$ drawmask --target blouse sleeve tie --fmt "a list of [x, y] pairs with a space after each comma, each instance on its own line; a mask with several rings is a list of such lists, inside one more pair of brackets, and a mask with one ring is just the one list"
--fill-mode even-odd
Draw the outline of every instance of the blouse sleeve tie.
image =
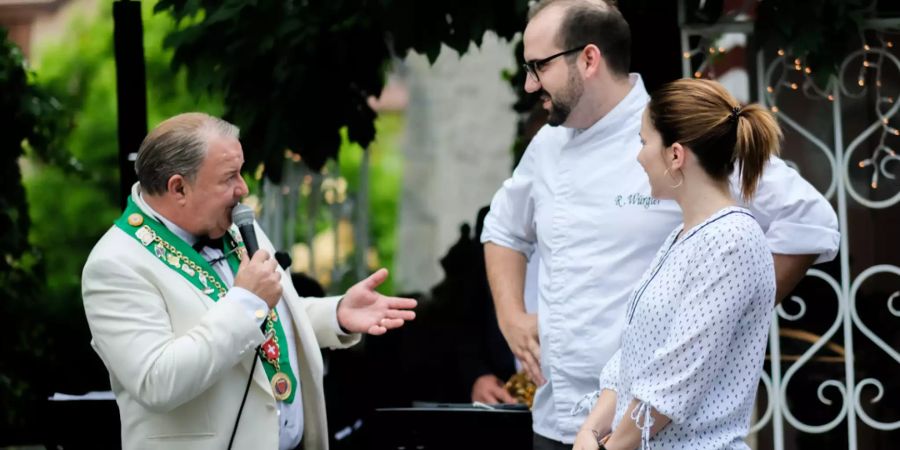
[[577, 401], [570, 411], [570, 415], [574, 416], [578, 414], [585, 409], [585, 403], [587, 403], [587, 410], [590, 411], [594, 404], [595, 404], [601, 393], [601, 390], [597, 390], [593, 392], [586, 394], [580, 399]]
[[647, 403], [642, 401], [632, 410], [631, 417], [635, 423], [641, 430], [641, 450], [651, 450], [650, 443], [649, 444], [651, 430], [654, 423], [654, 420], [651, 414], [652, 407]]

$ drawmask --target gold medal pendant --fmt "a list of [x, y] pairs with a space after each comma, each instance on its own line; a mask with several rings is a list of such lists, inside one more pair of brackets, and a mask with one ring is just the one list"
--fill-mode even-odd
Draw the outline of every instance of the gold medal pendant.
[[292, 386], [289, 378], [284, 372], [276, 372], [271, 380], [271, 384], [274, 396], [277, 401], [284, 401], [289, 397], [292, 391]]

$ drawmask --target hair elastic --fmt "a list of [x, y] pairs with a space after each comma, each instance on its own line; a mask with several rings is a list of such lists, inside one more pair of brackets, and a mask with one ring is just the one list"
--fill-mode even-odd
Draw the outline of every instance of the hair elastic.
[[732, 113], [731, 111], [730, 119], [732, 122], [736, 122], [742, 110], [741, 106], [736, 106], [732, 108]]

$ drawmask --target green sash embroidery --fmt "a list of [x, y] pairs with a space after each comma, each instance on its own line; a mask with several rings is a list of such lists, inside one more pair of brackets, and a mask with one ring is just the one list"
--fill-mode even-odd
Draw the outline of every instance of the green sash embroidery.
[[[154, 218], [143, 213], [129, 195], [125, 211], [115, 222], [116, 226], [137, 240], [163, 263], [178, 273], [211, 299], [216, 302], [228, 292], [225, 284], [204, 258], [193, 248]], [[290, 403], [294, 400], [297, 382], [290, 365], [289, 355], [287, 351], [280, 351], [281, 344], [287, 340], [276, 310], [272, 308], [266, 320], [266, 340], [260, 350], [260, 358], [275, 395], [278, 400]], [[223, 239], [223, 247], [229, 267], [236, 275], [240, 262], [239, 252], [243, 252], [243, 241], [230, 229]]]

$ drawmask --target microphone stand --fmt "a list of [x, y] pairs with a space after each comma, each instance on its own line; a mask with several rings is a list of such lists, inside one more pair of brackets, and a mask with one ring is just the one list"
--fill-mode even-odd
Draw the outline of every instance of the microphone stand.
[[[240, 420], [252, 381], [257, 363], [256, 359], [261, 347], [261, 344], [256, 347], [254, 351], [253, 362], [239, 409], [229, 441], [227, 449], [231, 450], [236, 433], [237, 428]], [[265, 335], [266, 320], [264, 320], [260, 327], [260, 331]]]

